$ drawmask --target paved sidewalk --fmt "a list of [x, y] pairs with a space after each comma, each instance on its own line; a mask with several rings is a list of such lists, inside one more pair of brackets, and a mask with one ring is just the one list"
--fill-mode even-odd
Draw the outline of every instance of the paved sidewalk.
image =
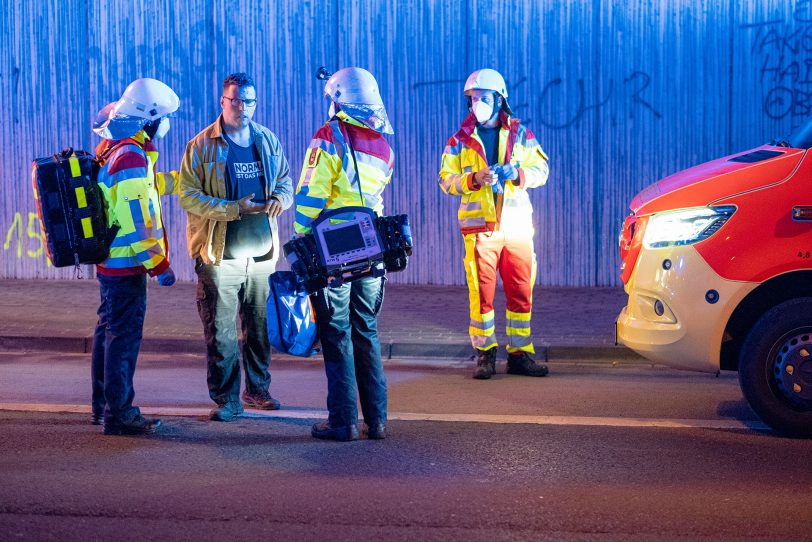
[[[98, 304], [98, 287], [95, 280], [50, 281], [42, 280], [0, 280], [0, 350], [41, 350], [89, 353]], [[472, 353], [467, 334], [467, 290], [463, 287], [388, 284], [379, 324], [382, 351], [386, 359], [409, 357], [459, 361], [470, 358]], [[614, 320], [626, 301], [625, 293], [619, 288], [536, 288], [534, 295], [533, 331], [539, 359], [567, 360], [638, 358], [625, 347], [614, 345]], [[194, 284], [179, 283], [169, 288], [159, 286], [151, 280], [142, 350], [147, 351], [204, 353], [202, 329], [196, 309]], [[496, 304], [497, 338], [504, 345], [504, 294], [499, 291]]]

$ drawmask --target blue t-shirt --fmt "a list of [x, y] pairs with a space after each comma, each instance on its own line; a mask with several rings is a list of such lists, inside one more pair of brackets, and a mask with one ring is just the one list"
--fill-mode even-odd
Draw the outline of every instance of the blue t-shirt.
[[487, 128], [481, 125], [477, 125], [477, 134], [482, 142], [483, 144], [483, 148], [489, 166], [493, 166], [499, 163], [498, 151], [499, 145], [499, 134], [501, 127], [497, 126], [493, 128]]
[[[226, 171], [227, 192], [230, 199], [237, 200], [254, 193], [252, 201], [258, 203], [266, 203], [268, 196], [265, 192], [265, 180], [261, 158], [253, 143], [248, 147], [243, 147], [237, 144], [224, 133], [228, 148]], [[268, 216], [263, 213], [241, 215], [240, 220], [228, 221], [223, 259], [228, 259], [252, 257], [262, 259], [270, 254], [272, 248], [272, 238]]]
[[[501, 127], [497, 126], [493, 128], [487, 128], [481, 125], [477, 125], [477, 134], [482, 142], [488, 165], [492, 167], [499, 164], [499, 157], [498, 153], [499, 149], [499, 135]], [[497, 198], [497, 193], [501, 191], [501, 190], [494, 190], [493, 196], [495, 202]]]
[[228, 144], [228, 151], [226, 175], [228, 186], [228, 191], [230, 198], [236, 200], [251, 194], [256, 194], [252, 201], [263, 204], [266, 200], [264, 176], [261, 158], [253, 143], [248, 147], [239, 146], [224, 133], [225, 140]]

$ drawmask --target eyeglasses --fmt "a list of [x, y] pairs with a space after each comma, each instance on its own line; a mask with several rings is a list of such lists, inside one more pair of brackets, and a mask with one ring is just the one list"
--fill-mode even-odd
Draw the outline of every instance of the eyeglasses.
[[221, 96], [222, 99], [229, 101], [232, 107], [237, 108], [243, 105], [247, 108], [254, 107], [257, 101], [256, 99], [249, 99], [233, 98], [225, 96]]

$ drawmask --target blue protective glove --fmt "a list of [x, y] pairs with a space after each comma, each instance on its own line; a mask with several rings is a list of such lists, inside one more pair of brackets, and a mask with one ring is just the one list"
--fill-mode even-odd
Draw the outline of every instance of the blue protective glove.
[[515, 181], [518, 177], [518, 170], [512, 163], [508, 163], [503, 165], [499, 166], [501, 168], [499, 174], [500, 180], [505, 181]]
[[162, 286], [170, 286], [175, 283], [176, 279], [175, 275], [173, 271], [170, 266], [164, 273], [157, 276], [158, 283]]
[[490, 167], [490, 170], [497, 175], [498, 179], [497, 182], [492, 185], [492, 191], [496, 194], [500, 194], [504, 193], [504, 182], [503, 171], [504, 166], [500, 164], [495, 165]]

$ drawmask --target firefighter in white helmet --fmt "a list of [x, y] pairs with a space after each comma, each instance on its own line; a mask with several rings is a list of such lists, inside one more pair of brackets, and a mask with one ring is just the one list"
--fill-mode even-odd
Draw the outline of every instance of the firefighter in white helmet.
[[502, 279], [506, 297], [507, 373], [531, 376], [546, 376], [549, 368], [533, 360], [534, 349], [531, 332], [532, 289], [536, 274], [536, 262], [533, 244], [532, 206], [527, 191], [545, 184], [548, 176], [548, 159], [531, 132], [516, 118], [512, 118], [504, 78], [494, 69], [480, 69], [468, 76], [464, 89], [469, 111], [458, 132], [450, 138], [443, 155], [439, 179], [441, 190], [460, 199], [458, 219], [465, 246], [464, 264], [469, 293], [469, 335], [476, 352], [477, 366], [473, 376], [477, 379], [490, 379], [494, 374], [497, 349], [493, 303], [498, 273]]
[[92, 424], [104, 424], [104, 434], [142, 434], [154, 432], [160, 424], [159, 420], [145, 419], [133, 404], [133, 375], [140, 346], [147, 299], [146, 275], [155, 276], [161, 286], [170, 286], [176, 281], [168, 257], [168, 247], [159, 196], [176, 192], [174, 175], [157, 174], [155, 170], [158, 153], [153, 143], [168, 133], [170, 116], [179, 108], [179, 98], [169, 86], [155, 79], [143, 78], [130, 83], [118, 101], [109, 104], [99, 112], [92, 131], [104, 138], [95, 151], [103, 161], [97, 180], [105, 198], [108, 226], [117, 228], [117, 234], [110, 248], [109, 258], [96, 266], [101, 298], [92, 352]]
[[[325, 84], [325, 94], [330, 102], [328, 120], [315, 134], [308, 149], [296, 193], [296, 217], [294, 227], [299, 234], [309, 234], [312, 222], [325, 210], [353, 206], [365, 206], [382, 215], [383, 207], [382, 193], [392, 177], [394, 154], [383, 133], [391, 134], [392, 130], [375, 78], [366, 69], [353, 67], [339, 70]], [[329, 416], [327, 421], [313, 425], [311, 433], [314, 438], [345, 441], [358, 439], [356, 386], [369, 439], [382, 439], [386, 437], [387, 393], [377, 332], [377, 315], [382, 305], [385, 277], [369, 277], [346, 283], [336, 288], [327, 287], [313, 295], [328, 384], [327, 404]]]

